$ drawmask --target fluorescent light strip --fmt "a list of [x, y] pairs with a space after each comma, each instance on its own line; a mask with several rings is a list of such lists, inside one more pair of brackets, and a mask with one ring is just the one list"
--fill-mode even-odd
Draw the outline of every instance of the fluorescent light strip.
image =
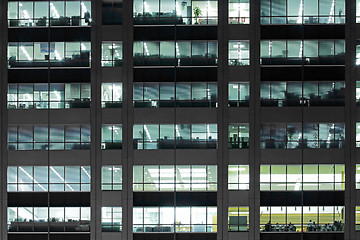
[[25, 46], [21, 46], [20, 48], [28, 59], [30, 61], [32, 61], [33, 60], [28, 53], [24, 47]]
[[50, 167], [50, 168], [63, 182], [73, 191], [75, 191], [65, 180], [53, 167]]
[[57, 10], [53, 4], [54, 3], [50, 3], [50, 9], [53, 13], [55, 17], [56, 18], [60, 18], [60, 16]]
[[24, 175], [26, 175], [35, 183], [41, 188], [45, 191], [48, 191], [35, 179], [25, 170], [21, 167], [19, 165], [19, 169], [24, 173], [26, 174]]
[[149, 132], [146, 125], [144, 125], [144, 129], [146, 133], [148, 138], [150, 141], [151, 143], [152, 141], [152, 140]]
[[90, 175], [88, 171], [87, 173], [87, 171], [82, 165], [81, 168], [89, 178], [90, 179], [91, 179], [91, 175]]
[[332, 0], [332, 4], [330, 10], [329, 16], [328, 23], [329, 24], [334, 22], [334, 18], [335, 6], [335, 0]]

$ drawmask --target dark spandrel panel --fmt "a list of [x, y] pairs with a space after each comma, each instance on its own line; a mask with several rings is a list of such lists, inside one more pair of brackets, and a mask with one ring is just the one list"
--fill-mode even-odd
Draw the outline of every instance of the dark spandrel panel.
[[133, 205], [136, 206], [174, 206], [174, 193], [172, 192], [134, 192], [133, 195]]
[[177, 27], [173, 26], [160, 26], [162, 27], [155, 26], [147, 27], [134, 27], [134, 41], [162, 40], [217, 40], [217, 26], [178, 26]]
[[67, 27], [65, 28], [51, 28], [49, 31], [49, 28], [9, 28], [8, 41], [11, 42], [48, 42], [50, 37], [50, 41], [56, 42], [77, 41], [91, 41], [91, 29], [88, 27], [79, 27], [71, 28]]
[[217, 193], [215, 192], [177, 192], [176, 195], [176, 205], [179, 206], [217, 206]]
[[306, 206], [344, 206], [345, 204], [345, 192], [343, 191], [304, 191], [303, 194], [303, 205]]
[[[261, 233], [260, 236], [260, 240], [301, 240], [302, 238], [302, 234], [300, 233]], [[328, 235], [327, 233], [326, 235]]]
[[8, 240], [48, 240], [48, 235], [46, 234], [8, 234]]
[[300, 67], [262, 67], [261, 70], [261, 81], [302, 81], [302, 68]]
[[134, 71], [134, 82], [174, 82], [175, 80], [175, 68], [135, 68]]
[[304, 80], [307, 81], [332, 81], [330, 80], [337, 81], [344, 81], [345, 79], [345, 66], [333, 66], [331, 67], [305, 67], [304, 70]]
[[171, 234], [167, 233], [150, 233], [152, 234], [146, 233], [134, 233], [133, 236], [133, 240], [172, 240], [174, 239], [174, 235], [172, 232]]
[[11, 42], [48, 42], [49, 36], [48, 28], [9, 28], [8, 31], [8, 41]]
[[50, 234], [50, 240], [90, 240], [90, 234]]
[[156, 27], [152, 26], [150, 27], [135, 27], [134, 30], [134, 41], [139, 41], [160, 40], [174, 40], [176, 39], [175, 32], [175, 27], [171, 26], [161, 27]]
[[[47, 83], [49, 75], [47, 69], [8, 69], [8, 83]], [[90, 69], [50, 69], [50, 82], [57, 83], [78, 82], [76, 83], [85, 82], [91, 82], [91, 73]]]
[[90, 205], [90, 193], [88, 192], [50, 192], [50, 206], [53, 207], [89, 207]]
[[345, 37], [345, 25], [332, 25], [328, 26], [322, 25], [312, 25], [310, 26], [304, 26], [304, 39], [344, 39]]
[[309, 26], [297, 25], [298, 26], [290, 25], [262, 25], [261, 28], [261, 39], [320, 39], [345, 39], [345, 25], [334, 25], [328, 26], [330, 25], [324, 26], [321, 25], [317, 26], [313, 25]]
[[331, 232], [333, 233], [304, 233], [303, 238], [303, 240], [344, 240], [344, 233], [337, 233]]
[[56, 82], [60, 83], [75, 82], [90, 82], [91, 80], [91, 70], [89, 69], [51, 69], [50, 74], [50, 81], [56, 83]]
[[11, 83], [47, 83], [48, 81], [48, 71], [45, 69], [19, 69], [13, 70], [15, 69], [9, 69], [8, 72], [8, 82]]
[[50, 41], [53, 42], [60, 42], [64, 41], [65, 42], [70, 41], [68, 42], [81, 41], [91, 41], [91, 28], [87, 27], [77, 27], [73, 28], [51, 28], [50, 31]]
[[308, 66], [303, 68], [301, 67], [261, 67], [261, 81], [302, 81], [303, 78], [306, 81], [345, 81], [345, 66], [333, 66], [329, 67], [325, 66], [313, 67]]
[[122, 24], [122, 7], [123, 3], [122, 0], [103, 0], [102, 3], [102, 24], [105, 25], [117, 25]]
[[14, 192], [12, 193], [8, 193], [8, 207], [47, 207], [48, 205], [48, 193], [44, 192]]
[[217, 68], [213, 67], [210, 67], [206, 68], [177, 68], [176, 71], [176, 81], [181, 82], [189, 82], [193, 81], [200, 82], [216, 82], [217, 80]]
[[261, 26], [261, 39], [302, 39], [303, 34], [303, 30], [302, 26], [287, 26], [283, 25], [279, 26], [280, 25], [276, 25], [274, 26]]
[[273, 191], [269, 192], [261, 192], [260, 197], [260, 205], [263, 206], [301, 206], [301, 192], [280, 192]]
[[178, 26], [176, 29], [176, 39], [179, 40], [217, 40], [217, 26], [190, 26], [192, 27], [186, 26]]
[[179, 240], [216, 240], [217, 238], [217, 234], [215, 233], [177, 233], [176, 235], [176, 239]]

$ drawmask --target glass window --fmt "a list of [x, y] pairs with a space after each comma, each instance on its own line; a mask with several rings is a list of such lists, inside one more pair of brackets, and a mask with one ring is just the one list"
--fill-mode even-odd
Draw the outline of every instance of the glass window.
[[261, 148], [332, 148], [343, 148], [345, 136], [344, 127], [344, 123], [325, 123], [317, 124], [305, 123], [301, 128], [300, 124], [294, 123], [289, 124], [262, 124], [261, 133]]
[[48, 126], [44, 125], [23, 126], [13, 126], [9, 127], [8, 134], [8, 150], [61, 150], [84, 149], [90, 149], [90, 127], [87, 125], [50, 125], [50, 131]]
[[134, 166], [133, 171], [134, 178], [133, 183], [133, 187], [134, 191], [217, 191], [217, 165], [176, 165], [178, 166], [170, 165], [146, 165], [144, 166]]
[[250, 87], [250, 86], [248, 82], [239, 82], [241, 83], [230, 82], [228, 87], [229, 101], [229, 107], [248, 107], [249, 105], [250, 91], [249, 93]]
[[23, 42], [15, 43], [8, 43], [8, 68], [20, 68], [47, 67], [50, 65], [51, 68], [56, 67], [90, 67], [91, 42]]
[[342, 164], [305, 164], [301, 165], [260, 165], [260, 190], [269, 191], [283, 191], [287, 190], [291, 191], [312, 190], [320, 190], [324, 191], [345, 190], [345, 166]]
[[249, 41], [229, 41], [229, 65], [249, 65], [250, 63], [250, 45]]
[[217, 41], [179, 41], [175, 42], [169, 41], [136, 41], [134, 44], [134, 66], [156, 66], [160, 65], [167, 66], [213, 66], [217, 65], [218, 51]]
[[122, 100], [123, 90], [122, 83], [102, 83], [102, 94], [101, 99], [102, 107], [105, 108], [115, 108], [122, 107]]
[[215, 0], [206, 1], [192, 0], [151, 0], [147, 1], [139, 0], [135, 0], [134, 3], [133, 16], [134, 14], [134, 24], [146, 25], [147, 24], [156, 25], [160, 24], [164, 25], [169, 24], [184, 24], [188, 25], [195, 24], [207, 24], [216, 25], [217, 23], [218, 12], [217, 7], [217, 1]]
[[356, 231], [360, 231], [360, 206], [356, 206], [355, 214], [356, 216]]
[[228, 208], [228, 231], [233, 232], [239, 232], [248, 231], [249, 229], [249, 207], [242, 207], [232, 206]]
[[103, 166], [102, 169], [102, 190], [122, 190], [122, 167], [120, 166]]
[[[171, 149], [175, 147], [185, 149], [200, 149], [204, 148], [209, 149], [217, 149], [217, 124], [189, 124], [173, 125], [163, 124], [159, 125], [151, 124], [147, 124], [145, 125], [134, 125], [133, 129], [134, 143], [134, 149]], [[174, 130], [176, 135], [175, 144], [170, 140], [174, 133], [169, 134], [169, 136], [166, 135], [161, 135], [159, 130], [166, 125], [166, 131], [164, 132], [171, 133], [170, 128]], [[165, 139], [165, 136], [166, 136], [170, 139]], [[163, 139], [158, 137], [163, 136]]]
[[121, 149], [122, 147], [122, 125], [102, 125], [102, 149]]
[[122, 42], [118, 41], [115, 41], [111, 42], [103, 42], [102, 45], [102, 55], [101, 62], [103, 67], [111, 67], [122, 66], [123, 53], [122, 46]]
[[91, 1], [55, 1], [33, 2], [16, 2], [8, 2], [9, 11], [8, 14], [8, 21], [9, 27], [44, 27], [49, 26], [49, 19], [50, 21], [50, 26], [89, 26], [91, 22]]
[[121, 232], [122, 230], [122, 207], [102, 207], [101, 212], [101, 220], [102, 232]]
[[249, 24], [250, 22], [250, 0], [229, 0], [229, 13], [228, 11], [229, 17], [229, 24]]
[[133, 232], [217, 232], [217, 208], [208, 206], [197, 207], [195, 206], [188, 207], [188, 206], [181, 207], [133, 207]]
[[7, 211], [8, 215], [7, 219], [8, 223], [8, 232], [45, 232], [52, 231], [63, 232], [68, 231], [70, 225], [81, 225], [77, 227], [80, 228], [82, 232], [90, 232], [90, 207], [8, 207]]
[[272, 0], [261, 0], [261, 24], [345, 24], [345, 1], [343, 0]]
[[281, 40], [283, 41], [275, 40], [263, 40], [260, 45], [261, 49], [261, 65], [301, 65], [303, 64], [308, 65], [344, 65], [345, 61], [344, 57], [345, 51], [345, 40], [337, 40], [331, 39], [329, 40]]
[[228, 168], [228, 189], [231, 190], [248, 190], [249, 188], [250, 179], [249, 172], [249, 165], [229, 165]]
[[8, 191], [10, 192], [14, 191], [29, 192], [56, 191], [82, 191], [86, 192], [90, 191], [90, 182], [91, 174], [89, 166], [49, 166], [51, 167], [43, 166], [20, 166], [16, 167], [8, 167]]
[[249, 148], [249, 124], [243, 123], [245, 124], [230, 124], [229, 127], [228, 138], [229, 136], [229, 149], [244, 148]]

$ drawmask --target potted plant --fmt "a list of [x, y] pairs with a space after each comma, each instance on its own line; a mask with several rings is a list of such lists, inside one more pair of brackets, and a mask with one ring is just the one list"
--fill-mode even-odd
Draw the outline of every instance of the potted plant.
[[198, 23], [198, 19], [201, 15], [202, 17], [202, 9], [201, 11], [200, 7], [196, 6], [194, 6], [193, 11], [195, 19], [195, 24], [200, 24]]

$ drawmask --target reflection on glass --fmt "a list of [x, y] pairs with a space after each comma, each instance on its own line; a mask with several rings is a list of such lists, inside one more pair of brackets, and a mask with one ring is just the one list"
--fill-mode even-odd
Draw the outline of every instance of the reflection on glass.
[[19, 84], [8, 84], [7, 105], [9, 109], [42, 109], [81, 108], [89, 108], [91, 99], [91, 85], [86, 83], [68, 83], [64, 84], [56, 83], [47, 84], [39, 83], [23, 84], [17, 83]]
[[261, 99], [261, 105], [265, 107], [270, 106], [268, 107], [306, 106], [308, 107], [313, 106], [345, 106], [345, 82], [324, 82], [326, 81], [316, 82], [309, 81], [303, 82], [292, 82], [262, 82], [261, 85], [260, 95]]
[[231, 107], [249, 107], [250, 85], [248, 82], [230, 82], [228, 87], [229, 101], [228, 106]]
[[121, 149], [122, 147], [122, 125], [102, 125], [102, 134], [101, 143], [102, 149]]
[[122, 66], [123, 53], [122, 46], [122, 42], [120, 41], [114, 41], [112, 42], [102, 42], [102, 52], [101, 65], [104, 67], [111, 67]]
[[249, 57], [250, 50], [250, 46], [249, 41], [229, 41], [229, 65], [249, 65], [250, 63], [250, 55]]
[[261, 24], [345, 24], [345, 0], [331, 0], [327, 1], [319, 0], [261, 0]]
[[122, 230], [122, 207], [102, 207], [101, 210], [101, 222], [102, 232], [121, 232]]
[[213, 66], [217, 65], [218, 55], [218, 46], [217, 41], [177, 41], [176, 42], [170, 41], [134, 41], [134, 65], [137, 66]]
[[285, 123], [274, 123], [270, 124], [261, 124], [260, 143], [260, 148], [285, 148], [289, 149], [294, 148], [344, 148], [345, 134], [345, 127], [343, 123], [305, 123], [302, 127], [300, 123], [283, 124]]
[[229, 24], [249, 24], [250, 22], [250, 0], [229, 0], [229, 13], [228, 11], [229, 17]]
[[90, 67], [91, 46], [91, 42], [8, 42], [8, 67], [11, 68], [54, 67]]
[[8, 150], [65, 150], [86, 149], [90, 148], [90, 125], [28, 125], [24, 126], [20, 125], [21, 126], [8, 126]]
[[122, 166], [103, 166], [102, 169], [102, 190], [122, 190]]
[[201, 107], [217, 107], [217, 83], [205, 82], [198, 83], [194, 82], [190, 83], [183, 82], [179, 83], [166, 83], [162, 82], [158, 83], [145, 82], [147, 83], [136, 82], [134, 85], [134, 91], [133, 98], [135, 107], [147, 108], [154, 107]]
[[135, 124], [133, 128], [133, 139], [134, 149], [175, 149], [173, 148], [182, 149], [217, 149], [217, 124], [180, 124], [176, 125], [168, 124], [149, 124], [141, 125]]
[[92, 21], [91, 16], [91, 1], [21, 1], [23, 2], [15, 1], [8, 2], [8, 27], [39, 27], [54, 26], [69, 26], [73, 27], [78, 26], [90, 26]]
[[262, 40], [260, 43], [261, 50], [260, 59], [262, 65], [281, 65], [285, 64], [300, 65], [345, 65], [345, 40]]
[[43, 166], [8, 166], [8, 191], [11, 192], [15, 191], [24, 192], [36, 192], [49, 191], [53, 192], [59, 191], [63, 192], [64, 191], [76, 192], [83, 191], [87, 192], [90, 191], [90, 184], [91, 174], [89, 166], [49, 166], [51, 167]]

